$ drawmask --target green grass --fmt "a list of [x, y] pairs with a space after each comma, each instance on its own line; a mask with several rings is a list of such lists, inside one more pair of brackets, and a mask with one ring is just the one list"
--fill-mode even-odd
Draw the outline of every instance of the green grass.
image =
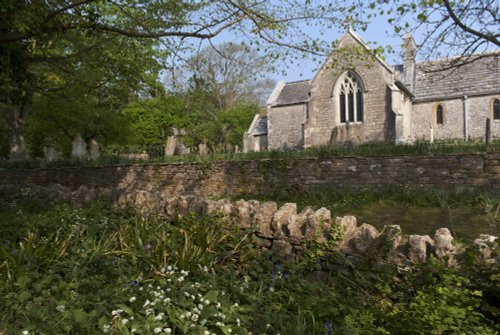
[[334, 146], [324, 146], [309, 148], [302, 150], [278, 150], [244, 153], [213, 153], [203, 157], [196, 154], [181, 156], [162, 157], [157, 154], [157, 149], [150, 159], [145, 161], [126, 159], [115, 155], [105, 154], [98, 160], [64, 159], [52, 162], [46, 162], [42, 159], [33, 159], [12, 161], [0, 158], [0, 168], [14, 169], [19, 168], [27, 168], [83, 167], [134, 164], [187, 163], [226, 160], [246, 160], [281, 159], [320, 158], [326, 158], [346, 156], [384, 156], [407, 155], [452, 154], [486, 152], [500, 152], [500, 140], [495, 140], [488, 145], [479, 141], [438, 141], [432, 144], [428, 142], [417, 142], [413, 144], [397, 145], [390, 143], [381, 142], [352, 145], [341, 144]]

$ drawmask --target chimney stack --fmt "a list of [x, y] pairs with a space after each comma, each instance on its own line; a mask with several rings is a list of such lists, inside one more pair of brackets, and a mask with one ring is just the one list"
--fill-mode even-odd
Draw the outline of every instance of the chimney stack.
[[404, 65], [403, 81], [406, 87], [413, 93], [415, 89], [416, 65], [416, 45], [415, 41], [412, 36], [408, 31], [403, 38], [404, 53], [403, 57]]

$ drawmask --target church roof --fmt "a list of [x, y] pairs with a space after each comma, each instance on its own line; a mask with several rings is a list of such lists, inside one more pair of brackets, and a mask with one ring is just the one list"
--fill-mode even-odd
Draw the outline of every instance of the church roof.
[[423, 101], [445, 99], [465, 96], [473, 96], [496, 93], [500, 92], [500, 53], [481, 54], [474, 61], [464, 65], [445, 69], [458, 59], [447, 59], [417, 63], [416, 85], [414, 93], [417, 101]]
[[[470, 96], [485, 95], [500, 92], [500, 52], [475, 55], [461, 66], [453, 67], [449, 67], [459, 58], [451, 58], [432, 61], [418, 62], [416, 65], [417, 70], [416, 77], [415, 89], [413, 93], [415, 97], [415, 101], [429, 101], [463, 97], [465, 95]], [[404, 69], [403, 65], [395, 65], [393, 68], [397, 80], [401, 80], [404, 76]]]
[[265, 116], [260, 116], [259, 119], [256, 124], [251, 135], [256, 136], [263, 135], [267, 134], [267, 117]]
[[304, 103], [309, 99], [310, 85], [310, 80], [305, 80], [303, 81], [299, 81], [287, 83], [284, 85], [276, 100], [273, 104], [273, 106], [290, 105]]

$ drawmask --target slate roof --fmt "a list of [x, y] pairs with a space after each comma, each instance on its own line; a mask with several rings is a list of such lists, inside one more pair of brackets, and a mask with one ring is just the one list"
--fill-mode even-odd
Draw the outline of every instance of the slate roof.
[[[500, 53], [480, 54], [481, 58], [467, 64], [449, 69], [440, 71], [435, 71], [444, 68], [449, 67], [450, 63], [458, 58], [432, 61], [420, 62], [416, 64], [417, 70], [416, 81], [414, 93], [415, 97], [415, 101], [423, 101], [447, 99], [461, 97], [465, 95], [472, 96], [496, 93], [500, 92]], [[402, 80], [403, 76], [403, 65], [397, 65], [393, 67], [397, 79]]]
[[252, 135], [254, 136], [265, 135], [267, 134], [267, 117], [265, 116], [260, 116], [251, 134]]
[[[465, 95], [472, 96], [496, 93], [500, 92], [500, 52], [495, 53], [481, 54], [480, 58], [468, 64], [441, 71], [435, 71], [448, 65], [456, 59], [445, 59], [433, 61], [419, 62], [416, 65], [417, 70], [415, 88], [413, 92], [416, 101], [425, 101], [446, 99], [462, 97]], [[285, 84], [272, 106], [280, 106], [297, 104], [307, 102], [309, 98], [310, 86], [311, 80], [305, 80]], [[396, 65], [391, 68], [393, 68], [396, 80], [402, 81], [403, 77], [404, 65]]]
[[306, 80], [302, 81], [299, 81], [287, 83], [285, 84], [276, 100], [273, 104], [273, 106], [287, 105], [291, 105], [295, 104], [304, 103], [309, 99], [310, 85], [310, 80]]

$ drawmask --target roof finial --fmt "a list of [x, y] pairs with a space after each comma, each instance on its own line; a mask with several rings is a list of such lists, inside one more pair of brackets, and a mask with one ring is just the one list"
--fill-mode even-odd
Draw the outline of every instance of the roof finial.
[[352, 30], [352, 20], [351, 16], [347, 16], [344, 21], [344, 26], [346, 31], [348, 31]]

